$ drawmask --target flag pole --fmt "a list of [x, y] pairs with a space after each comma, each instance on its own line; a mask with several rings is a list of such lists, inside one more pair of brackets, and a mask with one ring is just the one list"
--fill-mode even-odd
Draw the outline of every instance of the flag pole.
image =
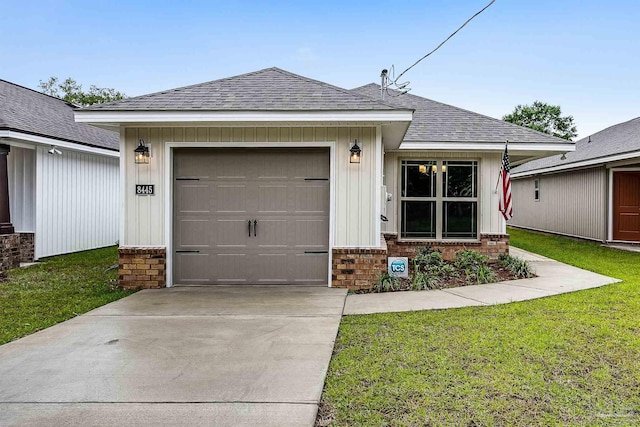
[[[498, 186], [502, 177], [502, 167], [501, 165], [501, 169], [499, 173], [498, 180], [497, 178], [496, 186], [494, 190], [494, 194], [496, 194], [498, 189]], [[506, 150], [508, 146], [508, 140], [506, 140], [505, 149]]]

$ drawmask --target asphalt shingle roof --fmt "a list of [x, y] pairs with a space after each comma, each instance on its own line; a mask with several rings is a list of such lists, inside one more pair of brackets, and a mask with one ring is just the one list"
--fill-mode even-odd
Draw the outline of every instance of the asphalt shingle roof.
[[[385, 102], [395, 106], [414, 109], [413, 119], [403, 141], [410, 142], [502, 142], [507, 141], [517, 143], [566, 143], [567, 141], [514, 124], [415, 95], [407, 94], [402, 95], [395, 91], [390, 91], [385, 97]], [[373, 99], [380, 99], [380, 86], [372, 83], [367, 85], [353, 89], [351, 91]]]
[[208, 82], [125, 99], [119, 101], [91, 106], [84, 109], [90, 111], [166, 111], [189, 110], [220, 111], [310, 111], [363, 110], [395, 110], [399, 108], [379, 101], [361, 96], [348, 90], [304, 77], [276, 68], [269, 68], [241, 75]]
[[10, 130], [22, 132], [110, 150], [119, 150], [119, 137], [118, 133], [75, 122], [74, 115], [74, 106], [64, 101], [0, 79], [0, 130]]
[[601, 158], [605, 158], [614, 155], [636, 151], [640, 151], [640, 117], [633, 119], [607, 128], [587, 137], [583, 138], [576, 142], [576, 151], [566, 153], [566, 159], [561, 161], [561, 155], [554, 156], [529, 162], [522, 165], [516, 168], [512, 169], [512, 173], [529, 172], [545, 168], [568, 165], [579, 162]]

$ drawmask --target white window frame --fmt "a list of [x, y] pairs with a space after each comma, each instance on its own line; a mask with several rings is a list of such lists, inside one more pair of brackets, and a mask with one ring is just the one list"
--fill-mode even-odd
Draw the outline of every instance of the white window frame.
[[[477, 242], [480, 238], [481, 194], [480, 187], [481, 175], [480, 177], [481, 163], [480, 159], [474, 158], [462, 158], [458, 159], [454, 158], [443, 159], [431, 158], [399, 158], [398, 194], [401, 196], [398, 199], [398, 212], [397, 219], [398, 241], [405, 241], [444, 242], [450, 241]], [[436, 228], [436, 238], [403, 237], [403, 224], [402, 205], [404, 201], [435, 201], [436, 219], [435, 230]], [[444, 216], [443, 209], [445, 201], [466, 202], [476, 202], [476, 233], [475, 237], [465, 238], [460, 237], [452, 238], [443, 238], [443, 226]], [[436, 197], [408, 197], [404, 196], [404, 192], [402, 175], [404, 171], [403, 163], [406, 161], [411, 162], [423, 162], [428, 163], [435, 162], [437, 168], [436, 175]], [[476, 166], [476, 197], [444, 197], [443, 192], [443, 167], [446, 162], [475, 162]]]
[[539, 202], [540, 200], [540, 178], [535, 178], [534, 181], [534, 200], [535, 202]]

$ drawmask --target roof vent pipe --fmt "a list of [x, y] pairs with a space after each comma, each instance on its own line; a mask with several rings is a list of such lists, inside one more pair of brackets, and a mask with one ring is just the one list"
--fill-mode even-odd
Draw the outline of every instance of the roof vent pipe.
[[385, 96], [385, 87], [386, 89], [388, 71], [387, 69], [383, 69], [381, 72], [381, 99], [384, 100]]

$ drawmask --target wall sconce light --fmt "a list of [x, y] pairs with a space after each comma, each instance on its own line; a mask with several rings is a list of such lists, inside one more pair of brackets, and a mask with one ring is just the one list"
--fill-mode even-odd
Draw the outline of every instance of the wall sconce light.
[[140, 139], [138, 147], [134, 150], [135, 158], [135, 164], [149, 164], [150, 152], [149, 147], [145, 144], [143, 139]]
[[359, 164], [361, 161], [361, 148], [359, 147], [357, 139], [356, 139], [350, 149], [350, 163], [355, 163]]

